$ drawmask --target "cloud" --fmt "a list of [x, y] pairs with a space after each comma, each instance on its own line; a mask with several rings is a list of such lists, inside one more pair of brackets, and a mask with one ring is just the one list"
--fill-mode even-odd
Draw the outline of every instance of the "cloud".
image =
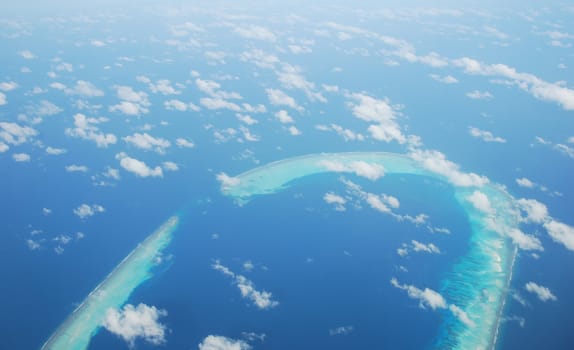
[[396, 278], [391, 278], [391, 284], [395, 287], [406, 291], [409, 297], [419, 301], [419, 305], [422, 309], [429, 307], [434, 310], [439, 309], [446, 309], [447, 305], [446, 301], [442, 295], [432, 289], [426, 288], [422, 290], [412, 285], [400, 284]]
[[532, 74], [517, 72], [515, 68], [502, 64], [485, 64], [476, 60], [466, 57], [464, 57], [453, 61], [453, 65], [463, 68], [466, 73], [476, 75], [499, 77], [507, 79], [509, 84], [515, 85], [538, 99], [557, 103], [561, 105], [564, 110], [574, 110], [574, 90], [565, 87], [563, 83], [549, 83], [539, 78]]
[[163, 95], [176, 95], [181, 94], [181, 92], [175, 89], [171, 84], [170, 80], [165, 79], [161, 79], [154, 82], [156, 83], [151, 82], [147, 85], [153, 93], [160, 93]]
[[127, 136], [123, 138], [125, 142], [134, 146], [137, 148], [145, 150], [153, 150], [158, 153], [161, 154], [165, 153], [165, 149], [171, 146], [169, 141], [165, 139], [161, 138], [155, 138], [150, 135], [146, 133], [141, 134], [139, 133], [134, 133], [133, 135]]
[[476, 209], [486, 214], [494, 214], [494, 210], [491, 205], [490, 201], [486, 194], [477, 190], [476, 190], [469, 196], [467, 198]]
[[22, 50], [24, 51], [20, 51], [19, 53], [21, 57], [28, 60], [35, 59], [36, 57], [31, 51], [27, 50]]
[[275, 117], [279, 120], [279, 122], [283, 124], [287, 124], [294, 123], [294, 119], [289, 115], [287, 111], [283, 110], [281, 110], [275, 113]]
[[36, 130], [30, 127], [26, 126], [21, 126], [15, 123], [7, 122], [0, 122], [0, 139], [7, 144], [15, 145], [19, 145], [29, 141], [29, 139], [38, 134]]
[[88, 167], [86, 166], [77, 165], [73, 164], [73, 165], [66, 166], [65, 169], [68, 172], [86, 172], [88, 171]]
[[481, 187], [489, 182], [488, 178], [472, 173], [464, 173], [460, 171], [458, 165], [446, 159], [446, 156], [440, 152], [432, 150], [425, 150], [415, 149], [409, 153], [410, 157], [419, 162], [428, 170], [444, 176], [454, 185], [466, 187], [474, 186]]
[[258, 291], [252, 281], [241, 275], [233, 273], [230, 269], [220, 264], [218, 260], [212, 266], [212, 268], [233, 279], [234, 284], [238, 287], [243, 298], [250, 300], [257, 308], [264, 310], [276, 307], [280, 304], [272, 298], [272, 293], [265, 291]]
[[418, 252], [424, 252], [434, 254], [440, 254], [440, 250], [437, 246], [432, 243], [426, 244], [414, 240], [411, 241], [413, 251]]
[[208, 95], [216, 99], [220, 99], [224, 100], [229, 99], [242, 99], [242, 97], [239, 93], [235, 92], [228, 92], [220, 90], [221, 86], [219, 83], [211, 80], [203, 80], [198, 78], [195, 82], [198, 89]]
[[316, 128], [317, 130], [326, 131], [334, 131], [346, 141], [364, 141], [365, 137], [362, 134], [354, 132], [353, 130], [347, 129], [339, 125], [335, 124], [328, 125], [317, 125]]
[[176, 145], [181, 148], [191, 148], [195, 147], [195, 145], [192, 141], [182, 138], [177, 138], [176, 141]]
[[297, 89], [303, 91], [309, 100], [314, 101], [312, 102], [318, 101], [324, 103], [328, 101], [321, 93], [316, 90], [316, 86], [313, 82], [309, 82], [301, 73], [299, 67], [294, 66], [287, 64], [283, 64], [282, 69], [275, 72], [281, 85], [287, 89]]
[[330, 192], [327, 192], [323, 197], [324, 201], [329, 204], [333, 204], [335, 206], [335, 210], [340, 211], [344, 211], [346, 210], [345, 205], [347, 201], [346, 200], [346, 199], [334, 193]]
[[295, 136], [300, 136], [302, 133], [298, 128], [294, 126], [291, 126], [287, 129], [290, 134], [290, 135]]
[[268, 29], [264, 27], [255, 25], [249, 25], [242, 27], [236, 27], [234, 30], [235, 33], [242, 37], [246, 39], [252, 39], [265, 41], [272, 42], [272, 43], [276, 41], [276, 36]]
[[29, 162], [31, 159], [30, 155], [25, 153], [16, 153], [12, 155], [14, 161], [19, 162]]
[[240, 56], [240, 60], [250, 62], [261, 68], [271, 69], [275, 67], [280, 61], [276, 56], [271, 54], [267, 54], [259, 49], [255, 49], [243, 52]]
[[253, 348], [245, 342], [241, 340], [236, 340], [222, 336], [212, 335], [208, 335], [199, 345], [199, 350], [249, 350]]
[[222, 172], [216, 175], [217, 182], [218, 181], [219, 181], [222, 189], [226, 189], [230, 187], [237, 186], [240, 182], [239, 178], [233, 177], [228, 176], [226, 173]]
[[454, 304], [449, 304], [449, 309], [453, 314], [456, 317], [463, 323], [469, 327], [474, 327], [475, 325], [474, 321], [472, 321], [466, 312], [456, 305]]
[[126, 86], [115, 86], [117, 97], [121, 100], [119, 104], [113, 105], [109, 107], [109, 111], [113, 112], [117, 111], [127, 115], [133, 115], [137, 116], [148, 113], [149, 111], [148, 107], [151, 106], [148, 96], [145, 92], [139, 92], [135, 91], [132, 87]]
[[117, 142], [117, 137], [113, 134], [109, 133], [107, 134], [100, 132], [97, 125], [108, 120], [104, 118], [88, 118], [83, 114], [79, 113], [74, 116], [74, 122], [75, 128], [67, 128], [65, 131], [66, 135], [73, 137], [95, 142], [97, 146], [105, 148]]
[[505, 143], [506, 139], [499, 137], [495, 137], [491, 132], [482, 130], [479, 129], [474, 127], [470, 127], [469, 130], [470, 135], [474, 137], [479, 138], [486, 142], [490, 142]]
[[47, 154], [52, 155], [61, 155], [67, 153], [67, 150], [62, 148], [55, 148], [48, 146], [45, 150]]
[[380, 178], [384, 176], [385, 172], [384, 168], [382, 165], [374, 163], [370, 163], [363, 161], [356, 161], [346, 164], [340, 162], [327, 160], [323, 160], [318, 164], [330, 171], [337, 172], [347, 172], [356, 174], [358, 176], [364, 177], [372, 181], [378, 180]]
[[11, 91], [17, 88], [18, 86], [18, 84], [17, 83], [13, 81], [8, 81], [10, 82], [0, 82], [0, 90], [4, 91], [5, 92]]
[[186, 103], [176, 99], [172, 99], [174, 100], [169, 100], [164, 102], [164, 107], [168, 110], [174, 110], [182, 112], [190, 111], [194, 111], [196, 112], [200, 110], [200, 108], [194, 104], [192, 103]]
[[347, 96], [353, 101], [347, 104], [352, 110], [354, 116], [367, 122], [376, 123], [369, 126], [368, 130], [372, 138], [378, 140], [387, 142], [396, 141], [403, 145], [407, 141], [407, 137], [402, 133], [401, 128], [396, 119], [398, 115], [397, 106], [391, 105], [389, 100], [385, 98], [384, 100], [377, 99], [362, 93], [354, 93]]
[[529, 282], [525, 284], [524, 288], [529, 292], [535, 294], [538, 298], [540, 300], [544, 302], [549, 301], [557, 301], [557, 297], [551, 292], [549, 288], [539, 285], [534, 282]]
[[149, 167], [146, 163], [137, 159], [129, 157], [128, 155], [122, 152], [117, 154], [116, 157], [120, 162], [120, 166], [126, 170], [133, 173], [139, 177], [163, 177], [163, 172], [161, 167], [157, 166], [154, 168]]
[[9, 150], [10, 147], [4, 143], [0, 141], [0, 153], [3, 153]]
[[301, 113], [304, 109], [296, 103], [295, 99], [287, 94], [281, 90], [268, 88], [266, 91], [269, 102], [273, 105], [282, 106], [286, 106], [296, 110]]
[[518, 229], [514, 228], [509, 230], [510, 231], [505, 232], [507, 236], [511, 238], [514, 243], [521, 249], [526, 250], [535, 250], [542, 251], [543, 249], [542, 245], [539, 239], [534, 236], [526, 234]]
[[81, 219], [83, 219], [96, 215], [97, 213], [101, 213], [105, 212], [105, 208], [103, 206], [96, 204], [90, 205], [86, 204], [82, 204], [75, 209], [74, 208], [73, 213]]
[[516, 182], [519, 186], [527, 188], [533, 188], [535, 185], [536, 184], [527, 178], [523, 177], [524, 178], [516, 179]]
[[489, 99], [493, 98], [493, 96], [490, 92], [486, 91], [483, 92], [478, 90], [474, 90], [471, 92], [466, 93], [466, 96], [472, 99], [483, 99], [481, 100]]
[[528, 215], [524, 218], [522, 220], [526, 222], [543, 223], [547, 219], [548, 215], [548, 210], [546, 206], [542, 203], [532, 199], [526, 199], [522, 198], [515, 201], [521, 211], [525, 212]]
[[238, 105], [234, 103], [221, 98], [201, 98], [200, 100], [200, 104], [210, 110], [227, 109], [236, 112], [240, 112], [242, 108]]
[[149, 343], [155, 345], [160, 345], [165, 344], [166, 326], [162, 324], [158, 321], [160, 317], [167, 316], [167, 311], [141, 303], [136, 306], [129, 304], [125, 305], [121, 310], [110, 308], [106, 311], [102, 326], [110, 332], [120, 337], [129, 344], [130, 348], [134, 346], [136, 340], [140, 338]]
[[445, 76], [441, 76], [436, 74], [430, 74], [429, 76], [436, 81], [446, 84], [454, 84], [459, 82], [457, 79], [450, 75]]
[[104, 95], [104, 92], [88, 81], [78, 80], [73, 88], [65, 89], [64, 92], [69, 95], [77, 95], [90, 98], [93, 97], [100, 97]]
[[167, 171], [177, 171], [179, 170], [179, 166], [175, 163], [170, 161], [165, 161], [167, 162], [163, 162], [162, 165], [163, 169]]
[[336, 328], [330, 329], [329, 330], [329, 335], [333, 336], [338, 335], [347, 335], [353, 332], [354, 331], [354, 327], [351, 325], [347, 326], [341, 326]]
[[574, 227], [565, 224], [552, 219], [544, 223], [544, 227], [547, 231], [550, 236], [554, 241], [563, 245], [569, 250], [574, 251]]
[[258, 120], [255, 119], [248, 115], [237, 113], [236, 116], [238, 120], [248, 125], [253, 125], [258, 123]]
[[4, 105], [7, 104], [6, 95], [4, 93], [0, 92], [0, 105]]

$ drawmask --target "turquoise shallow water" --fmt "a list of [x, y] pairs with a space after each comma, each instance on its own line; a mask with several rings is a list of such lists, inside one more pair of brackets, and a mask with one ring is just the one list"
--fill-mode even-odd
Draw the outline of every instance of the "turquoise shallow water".
[[[436, 348], [467, 349], [490, 349], [495, 347], [502, 313], [512, 273], [515, 250], [510, 241], [501, 234], [517, 225], [514, 214], [512, 197], [495, 185], [488, 184], [478, 187], [454, 186], [455, 197], [468, 216], [472, 233], [468, 247], [468, 251], [452, 269], [442, 282], [441, 292], [450, 306], [454, 305], [468, 316], [472, 322], [464, 322], [445, 307], [442, 327], [436, 342]], [[234, 177], [227, 177], [222, 186], [222, 192], [242, 205], [263, 195], [269, 195], [284, 190], [298, 179], [311, 175], [329, 172], [353, 173], [370, 177], [374, 181], [383, 174], [406, 174], [435, 178], [445, 182], [450, 180], [444, 176], [431, 171], [422, 164], [404, 155], [371, 152], [367, 153], [349, 153], [317, 154], [287, 159], [259, 167]], [[68, 318], [44, 345], [43, 349], [87, 349], [91, 339], [99, 329], [106, 311], [110, 308], [118, 308], [127, 302], [129, 297], [137, 287], [150, 278], [158, 256], [170, 243], [179, 221], [179, 216], [173, 216], [126, 257]], [[469, 202], [468, 197], [478, 189], [489, 197], [495, 216], [482, 212]], [[376, 169], [376, 176], [364, 169]]]
[[[472, 231], [468, 253], [454, 266], [452, 271], [443, 282], [442, 293], [447, 297], [447, 301], [462, 309], [473, 321], [472, 325], [466, 324], [455, 316], [445, 313], [442, 330], [437, 339], [436, 348], [465, 349], [491, 349], [495, 347], [502, 314], [512, 274], [512, 266], [517, 252], [507, 237], [500, 234], [518, 225], [514, 212], [512, 198], [497, 185], [487, 184], [479, 187], [455, 186], [455, 196], [468, 215]], [[402, 155], [387, 153], [337, 153], [333, 154], [316, 154], [283, 160], [243, 173], [223, 184], [221, 191], [243, 203], [263, 195], [270, 194], [283, 190], [292, 181], [305, 176], [330, 171], [337, 167], [342, 172], [353, 172], [353, 165], [359, 162], [381, 165], [387, 174], [411, 174], [437, 178], [448, 182], [446, 177], [428, 170], [424, 166], [408, 157]], [[493, 218], [474, 207], [467, 198], [478, 189], [487, 195], [497, 216]], [[495, 220], [497, 229], [493, 229], [492, 220]]]

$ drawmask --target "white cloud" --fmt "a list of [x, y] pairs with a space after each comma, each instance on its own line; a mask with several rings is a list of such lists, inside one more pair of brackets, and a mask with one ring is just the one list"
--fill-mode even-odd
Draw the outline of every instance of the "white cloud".
[[329, 335], [333, 336], [338, 335], [347, 335], [353, 332], [354, 331], [354, 327], [350, 325], [348, 326], [342, 326], [331, 329], [329, 329]]
[[270, 54], [266, 54], [266, 53], [259, 49], [255, 49], [243, 52], [240, 56], [240, 60], [250, 62], [261, 68], [269, 69], [274, 68], [276, 64], [280, 62], [278, 58], [274, 55]]
[[164, 95], [177, 95], [181, 93], [181, 92], [175, 89], [171, 84], [170, 80], [164, 79], [160, 79], [154, 83], [150, 82], [148, 85], [150, 89], [153, 93], [160, 93]]
[[73, 165], [66, 166], [65, 169], [68, 172], [86, 172], [88, 171], [88, 167], [86, 166], [77, 165], [73, 164]]
[[231, 339], [223, 336], [209, 335], [199, 344], [199, 350], [249, 350], [253, 348], [244, 341]]
[[278, 79], [282, 86], [288, 89], [297, 89], [303, 91], [310, 101], [318, 101], [324, 103], [328, 101], [321, 93], [317, 91], [314, 83], [307, 80], [300, 72], [300, 68], [287, 64], [283, 64], [281, 70], [274, 72], [278, 75]]
[[459, 307], [457, 305], [451, 304], [450, 303], [449, 308], [449, 309], [453, 314], [456, 317], [463, 323], [469, 327], [473, 327], [475, 326], [475, 322], [471, 320], [467, 313]]
[[29, 162], [31, 159], [30, 155], [25, 153], [16, 153], [12, 155], [15, 162]]
[[147, 150], [153, 150], [158, 153], [162, 154], [165, 153], [165, 149], [171, 146], [169, 141], [165, 139], [161, 138], [156, 138], [146, 133], [141, 134], [139, 133], [134, 133], [133, 135], [127, 136], [123, 138], [124, 141], [140, 149]]
[[0, 153], [3, 153], [9, 150], [10, 147], [6, 144], [0, 141]]
[[323, 197], [324, 201], [329, 204], [333, 204], [334, 205], [336, 210], [339, 211], [344, 211], [346, 210], [345, 205], [347, 201], [346, 200], [346, 199], [334, 193], [330, 192], [327, 192]]
[[537, 237], [527, 234], [518, 229], [514, 228], [515, 229], [511, 229], [506, 233], [519, 248], [525, 250], [536, 250], [540, 251], [544, 250], [540, 241]]
[[493, 214], [494, 210], [491, 205], [490, 201], [487, 195], [480, 191], [476, 190], [469, 196], [467, 198], [476, 209], [486, 214]]
[[224, 189], [238, 185], [240, 182], [239, 178], [234, 177], [230, 177], [230, 176], [223, 172], [217, 174], [216, 179], [220, 182], [222, 190], [223, 189]]
[[67, 153], [67, 150], [62, 148], [55, 148], [48, 146], [45, 150], [47, 154], [52, 155], [61, 155]]
[[387, 142], [396, 141], [402, 144], [407, 142], [407, 138], [402, 134], [401, 128], [396, 119], [398, 115], [397, 106], [392, 106], [387, 98], [383, 100], [377, 99], [362, 93], [354, 93], [347, 96], [355, 102], [349, 102], [348, 105], [352, 110], [354, 116], [364, 121], [377, 123], [369, 125], [368, 130], [374, 139]]
[[358, 176], [364, 177], [372, 181], [374, 181], [384, 176], [384, 168], [382, 165], [374, 163], [370, 163], [363, 161], [356, 161], [346, 164], [340, 162], [334, 161], [325, 160], [321, 161], [319, 165], [325, 167], [327, 170], [335, 172], [348, 172], [356, 174]]
[[275, 89], [267, 88], [266, 91], [269, 101], [273, 105], [282, 106], [286, 106], [298, 111], [300, 112], [304, 111], [302, 107], [298, 105], [294, 98], [288, 95], [283, 91], [279, 89]]
[[176, 145], [181, 148], [191, 148], [195, 147], [195, 144], [191, 141], [187, 139], [183, 138], [177, 138], [176, 141]]
[[560, 243], [565, 246], [568, 250], [574, 251], [574, 227], [565, 224], [552, 219], [544, 223], [544, 226], [551, 238], [556, 242]]
[[214, 98], [223, 100], [228, 99], [242, 99], [242, 97], [239, 93], [235, 92], [228, 92], [220, 90], [221, 86], [219, 83], [211, 80], [203, 80], [198, 78], [195, 82], [198, 89], [208, 95]]
[[282, 123], [285, 124], [294, 123], [294, 119], [289, 115], [287, 111], [283, 110], [281, 110], [275, 113], [275, 117]]
[[272, 293], [265, 291], [258, 291], [252, 281], [241, 275], [233, 273], [230, 269], [220, 264], [221, 262], [217, 261], [211, 266], [216, 270], [233, 279], [234, 283], [238, 288], [243, 298], [249, 299], [257, 308], [264, 310], [276, 307], [280, 304], [272, 298]]
[[434, 310], [439, 309], [446, 309], [447, 305], [446, 301], [442, 295], [432, 289], [426, 288], [422, 290], [412, 285], [406, 285], [408, 284], [401, 285], [396, 278], [392, 278], [391, 283], [394, 287], [405, 290], [410, 298], [415, 299], [419, 301], [419, 307], [424, 308], [429, 307]]
[[450, 75], [445, 76], [441, 76], [436, 74], [430, 74], [429, 76], [436, 81], [446, 84], [454, 84], [459, 82], [457, 79]]
[[128, 155], [122, 152], [117, 154], [116, 157], [120, 162], [120, 166], [126, 170], [133, 173], [139, 177], [163, 177], [163, 172], [161, 167], [157, 166], [154, 168], [149, 167], [146, 163], [137, 159], [129, 157]]
[[496, 137], [489, 131], [480, 130], [480, 129], [474, 127], [470, 127], [469, 130], [470, 135], [474, 137], [479, 138], [486, 142], [492, 142], [505, 143], [506, 139], [500, 137]]
[[7, 144], [15, 145], [19, 145], [24, 143], [34, 136], [35, 136], [39, 133], [34, 129], [27, 126], [21, 126], [15, 123], [5, 122], [0, 122], [0, 139]]
[[234, 32], [244, 38], [249, 39], [253, 39], [271, 42], [276, 42], [276, 36], [268, 29], [264, 27], [255, 25], [250, 25], [242, 27], [235, 27]]
[[258, 120], [255, 119], [248, 115], [237, 113], [236, 116], [238, 120], [246, 124], [247, 125], [253, 125], [258, 123]]
[[148, 96], [145, 92], [140, 92], [134, 91], [132, 87], [126, 86], [115, 86], [117, 96], [121, 101], [119, 104], [113, 105], [108, 108], [112, 112], [118, 111], [127, 115], [133, 115], [137, 116], [148, 113], [149, 111], [148, 107], [151, 106]]
[[516, 182], [519, 186], [529, 188], [533, 188], [535, 185], [536, 184], [527, 178], [523, 177], [524, 178], [516, 179]]
[[503, 64], [486, 64], [470, 58], [466, 57], [452, 61], [453, 64], [462, 68], [466, 73], [477, 75], [501, 77], [508, 79], [510, 83], [533, 95], [537, 99], [559, 103], [565, 110], [574, 110], [574, 90], [570, 89], [560, 82], [552, 83], [547, 82], [539, 78], [532, 74], [516, 72], [516, 69]]
[[235, 112], [240, 112], [242, 108], [238, 105], [234, 103], [221, 98], [201, 98], [200, 100], [200, 104], [205, 107], [211, 110], [226, 109], [228, 109]]
[[71, 95], [79, 95], [83, 97], [89, 97], [87, 98], [96, 97], [100, 97], [104, 95], [104, 92], [96, 87], [95, 85], [88, 81], [78, 80], [73, 88], [67, 89], [64, 90], [66, 94]]
[[78, 114], [74, 115], [74, 122], [75, 128], [66, 128], [65, 133], [69, 136], [89, 140], [95, 142], [98, 147], [106, 147], [117, 142], [117, 139], [115, 135], [110, 133], [106, 134], [98, 131], [100, 130], [96, 125], [108, 120], [104, 118], [89, 118], [79, 112]]
[[179, 170], [179, 166], [175, 163], [170, 161], [166, 161], [165, 163], [164, 161], [162, 165], [164, 170], [169, 171], [177, 171]]
[[6, 95], [4, 93], [0, 92], [0, 105], [4, 105], [7, 104]]
[[98, 213], [100, 213], [105, 212], [105, 208], [102, 206], [97, 204], [89, 205], [84, 203], [79, 206], [73, 210], [73, 213], [80, 218], [83, 219], [93, 216]]
[[411, 241], [413, 248], [414, 252], [424, 252], [434, 254], [440, 254], [440, 250], [437, 246], [432, 243], [426, 244], [414, 240]]
[[20, 56], [28, 60], [35, 59], [36, 57], [31, 51], [27, 50], [24, 50], [19, 52]]
[[290, 134], [290, 135], [294, 136], [298, 136], [302, 134], [302, 133], [298, 128], [294, 126], [291, 126], [287, 129]]
[[190, 111], [194, 111], [196, 112], [200, 110], [200, 108], [194, 104], [192, 103], [186, 103], [182, 101], [175, 99], [171, 100], [169, 100], [164, 102], [164, 107], [168, 110], [174, 110], [182, 112]]
[[90, 41], [90, 44], [95, 47], [102, 47], [106, 46], [105, 42], [104, 42], [100, 40], [95, 40], [95, 39]]
[[538, 298], [540, 300], [544, 302], [549, 301], [557, 301], [557, 297], [551, 292], [549, 288], [537, 284], [537, 283], [533, 282], [529, 282], [525, 284], [524, 288], [529, 292], [535, 294]]
[[329, 131], [333, 130], [334, 131], [346, 141], [363, 141], [366, 139], [365, 138], [362, 134], [354, 132], [353, 130], [347, 129], [339, 125], [335, 124], [330, 124], [329, 126], [325, 125], [318, 125], [317, 124], [316, 129], [323, 131]]
[[483, 92], [478, 90], [474, 90], [471, 92], [466, 93], [466, 96], [472, 99], [491, 99], [493, 96], [490, 92], [486, 91]]
[[158, 321], [160, 317], [167, 316], [167, 311], [155, 307], [140, 303], [137, 307], [130, 304], [125, 305], [123, 309], [119, 310], [112, 308], [108, 309], [102, 324], [103, 327], [112, 333], [120, 337], [129, 344], [132, 349], [136, 340], [140, 338], [149, 343], [155, 345], [161, 345], [166, 342], [165, 337], [167, 329], [165, 325], [162, 324]]
[[481, 187], [489, 182], [488, 178], [472, 173], [464, 173], [460, 171], [458, 165], [446, 159], [446, 156], [440, 152], [432, 150], [423, 150], [417, 149], [410, 152], [409, 155], [415, 160], [421, 163], [428, 170], [444, 176], [453, 184], [457, 186], [463, 186], [465, 187], [474, 186]]
[[533, 199], [525, 199], [524, 198], [516, 200], [516, 203], [520, 209], [528, 215], [522, 219], [527, 222], [542, 223], [545, 221], [548, 216], [548, 209], [544, 204]]
[[13, 81], [8, 81], [10, 82], [0, 82], [0, 90], [5, 91], [3, 92], [11, 91], [17, 88], [18, 86], [18, 84], [17, 83]]

